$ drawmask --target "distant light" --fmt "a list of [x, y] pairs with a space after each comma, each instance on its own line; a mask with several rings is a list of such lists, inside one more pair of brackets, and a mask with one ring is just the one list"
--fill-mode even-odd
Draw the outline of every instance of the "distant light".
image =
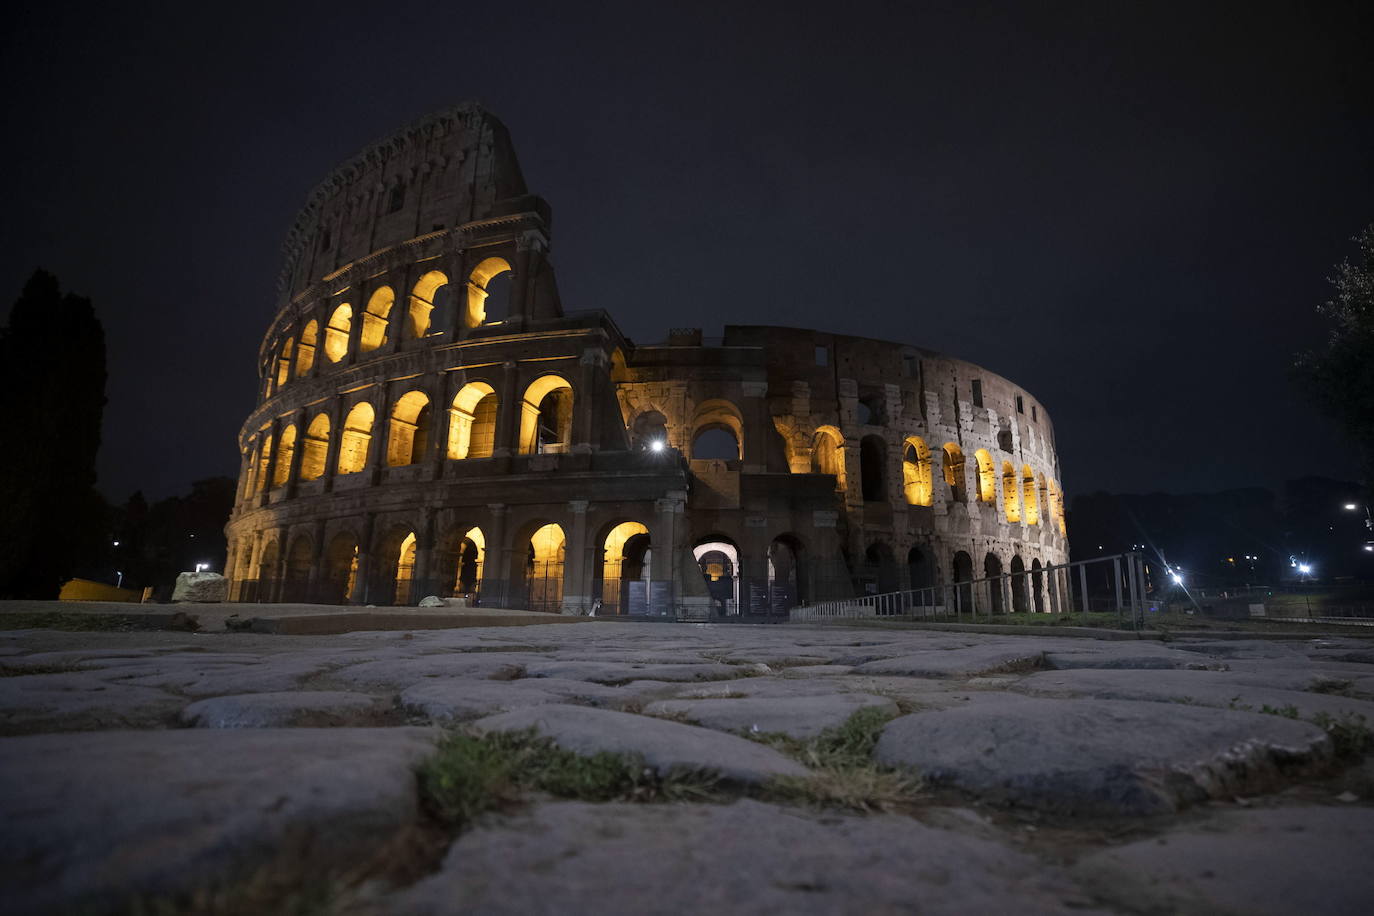
[[199, 572], [204, 571], [209, 569], [210, 563], [197, 563], [195, 568], [195, 572]]
[[1364, 551], [1374, 552], [1374, 544], [1364, 544]]
[[1181, 585], [1183, 584], [1183, 579], [1181, 575], [1177, 572], [1172, 572], [1171, 575], [1175, 583]]
[[665, 447], [664, 441], [657, 439], [655, 439], [650, 442], [650, 450], [654, 452], [662, 452]]
[[114, 540], [111, 545], [116, 547], [120, 546], [120, 541], [118, 540]]
[[1354, 503], [1347, 503], [1344, 505], [1344, 509], [1349, 511], [1353, 511], [1357, 509], [1357, 505]]
[[1308, 564], [1301, 564], [1298, 566], [1298, 570], [1300, 573], [1305, 575], [1311, 573], [1311, 566]]

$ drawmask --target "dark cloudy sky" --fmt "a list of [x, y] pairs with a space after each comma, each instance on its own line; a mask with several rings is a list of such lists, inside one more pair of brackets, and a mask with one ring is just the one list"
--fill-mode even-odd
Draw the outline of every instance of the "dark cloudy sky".
[[313, 184], [357, 149], [430, 110], [479, 99], [510, 127], [530, 186], [555, 208], [553, 252], [567, 308], [608, 308], [628, 335], [649, 342], [677, 325], [790, 324], [915, 343], [979, 362], [1023, 384], [1051, 409], [1068, 491], [1202, 490], [1274, 483], [1303, 473], [1354, 474], [1335, 432], [1308, 409], [1285, 376], [1293, 351], [1320, 342], [1327, 275], [1374, 213], [1374, 24], [1369, 3], [787, 4], [410, 3], [365, 4], [43, 4], [7, 22], [0, 45], [8, 190], [0, 246], [0, 296], [11, 300], [36, 265], [94, 300], [107, 330], [111, 373], [99, 477], [108, 497], [173, 495], [201, 476], [237, 473], [234, 433], [253, 404], [255, 351], [270, 316], [280, 239]]

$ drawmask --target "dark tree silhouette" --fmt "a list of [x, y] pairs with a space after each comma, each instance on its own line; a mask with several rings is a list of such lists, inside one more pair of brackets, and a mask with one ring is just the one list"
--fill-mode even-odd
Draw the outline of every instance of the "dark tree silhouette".
[[32, 275], [10, 313], [8, 325], [0, 331], [0, 390], [5, 393], [4, 433], [0, 453], [0, 597], [55, 598], [63, 581], [79, 569], [96, 563], [107, 536], [108, 515], [96, 487], [95, 459], [100, 443], [106, 379], [105, 337], [89, 299], [61, 292], [57, 277], [39, 269]]
[[1342, 260], [1330, 281], [1335, 289], [1334, 296], [1317, 310], [1335, 324], [1324, 351], [1300, 355], [1296, 365], [1297, 374], [1321, 410], [1336, 420], [1358, 452], [1362, 481], [1367, 493], [1374, 496], [1374, 225], [1369, 225], [1353, 240], [1358, 248], [1355, 260]]

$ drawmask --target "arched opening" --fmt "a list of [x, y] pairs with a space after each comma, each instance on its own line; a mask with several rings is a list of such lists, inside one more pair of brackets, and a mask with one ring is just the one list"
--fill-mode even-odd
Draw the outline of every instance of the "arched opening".
[[834, 476], [837, 490], [844, 491], [847, 485], [845, 475], [845, 458], [843, 446], [843, 439], [838, 430], [832, 427], [822, 427], [817, 430], [813, 443], [811, 471], [818, 474], [826, 474]]
[[905, 497], [908, 505], [929, 506], [933, 503], [933, 489], [930, 452], [924, 440], [919, 437], [909, 437], [905, 442], [903, 460], [903, 484]]
[[803, 572], [803, 552], [801, 542], [791, 535], [780, 535], [771, 542], [768, 552], [769, 599], [769, 614], [786, 616], [791, 609], [806, 600], [805, 576]]
[[[907, 556], [908, 580], [912, 590], [934, 589], [936, 583], [936, 573], [934, 561], [927, 547], [917, 545], [910, 549]], [[934, 603], [932, 595], [918, 596], [918, 603]]]
[[324, 475], [330, 432], [330, 422], [327, 414], [321, 410], [311, 421], [301, 445], [303, 449], [300, 470], [300, 480], [307, 481], [318, 479]]
[[432, 315], [440, 290], [448, 287], [449, 279], [442, 271], [425, 272], [415, 284], [410, 295], [406, 327], [406, 339], [419, 339], [429, 335], [432, 324]]
[[463, 387], [454, 398], [451, 406], [447, 455], [449, 459], [486, 458], [493, 455], [498, 401], [492, 386], [484, 382], [470, 382]]
[[464, 326], [471, 328], [485, 323], [503, 320], [509, 316], [509, 283], [505, 283], [499, 288], [492, 283], [495, 279], [510, 272], [512, 267], [504, 258], [491, 257], [483, 260], [470, 273], [467, 284], [467, 311]]
[[712, 539], [700, 542], [693, 548], [693, 555], [701, 571], [713, 608], [714, 615], [720, 617], [731, 616], [740, 614], [739, 599], [739, 562], [737, 546], [728, 541]]
[[341, 532], [335, 535], [330, 541], [325, 557], [325, 579], [318, 599], [324, 603], [347, 604], [352, 594], [356, 580], [359, 550], [357, 538], [350, 533]]
[[566, 453], [570, 448], [573, 404], [573, 389], [565, 379], [556, 375], [544, 375], [532, 382], [526, 390], [521, 406], [520, 454]]
[[1006, 519], [1010, 522], [1019, 522], [1021, 518], [1020, 497], [1020, 489], [1015, 469], [1011, 462], [1004, 461], [1002, 467], [1003, 506]]
[[1036, 557], [1032, 562], [1032, 591], [1034, 612], [1040, 613], [1044, 611], [1044, 575], [1040, 560]]
[[550, 523], [538, 528], [530, 538], [525, 569], [529, 609], [556, 613], [561, 609], [565, 552], [565, 538], [563, 530], [558, 524]]
[[900, 586], [895, 558], [889, 545], [881, 541], [874, 541], [865, 551], [863, 568], [860, 573], [861, 592], [868, 594], [880, 594], [898, 591]]
[[302, 331], [297, 350], [296, 362], [294, 376], [298, 378], [306, 376], [313, 368], [318, 338], [318, 322], [313, 319], [307, 323]]
[[1022, 470], [1023, 495], [1025, 520], [1028, 525], [1037, 525], [1039, 521], [1039, 495], [1033, 470], [1027, 463]]
[[956, 587], [956, 604], [959, 612], [968, 612], [974, 609], [972, 588], [973, 570], [972, 560], [969, 554], [963, 551], [959, 551], [954, 554], [952, 561], [953, 582]]
[[723, 399], [714, 399], [703, 402], [697, 406], [692, 419], [690, 442], [690, 458], [702, 460], [737, 460], [742, 457], [743, 423], [738, 410], [733, 403]]
[[279, 390], [291, 377], [292, 358], [294, 349], [294, 337], [289, 337], [283, 342], [277, 365], [276, 386]]
[[666, 447], [668, 440], [665, 415], [657, 410], [650, 409], [640, 412], [634, 419], [629, 429], [631, 437], [631, 448], [638, 451], [648, 451]]
[[606, 615], [627, 614], [640, 615], [648, 613], [649, 586], [651, 567], [650, 535], [646, 526], [639, 522], [627, 521], [613, 526], [603, 538], [600, 567], [594, 571], [594, 592], [602, 600], [602, 609], [597, 613]]
[[883, 396], [874, 394], [862, 397], [856, 404], [856, 420], [859, 425], [884, 425], [886, 421], [885, 412], [885, 400]]
[[370, 403], [364, 401], [354, 405], [347, 414], [341, 435], [337, 473], [342, 474], [350, 474], [362, 471], [366, 466], [375, 414], [374, 410]]
[[996, 470], [990, 453], [984, 449], [980, 449], [975, 452], [977, 471], [978, 501], [986, 503], [996, 503]]
[[886, 444], [880, 436], [870, 435], [862, 438], [860, 445], [860, 468], [863, 499], [867, 502], [880, 502], [886, 500], [886, 481], [885, 472]]
[[1025, 563], [1018, 554], [1013, 556], [1010, 567], [1011, 575], [1012, 610], [1016, 613], [1026, 613], [1028, 605], [1026, 587]]
[[334, 310], [326, 327], [324, 348], [326, 357], [330, 363], [339, 363], [347, 353], [352, 322], [352, 309], [348, 303], [343, 303]]
[[394, 597], [393, 604], [399, 606], [410, 605], [413, 601], [411, 594], [417, 548], [417, 540], [414, 532], [409, 532], [401, 542], [396, 561], [396, 570], [394, 582]]
[[966, 480], [964, 458], [961, 450], [957, 444], [950, 442], [943, 446], [943, 454], [942, 469], [945, 482], [949, 489], [949, 498], [955, 502], [966, 502]]
[[397, 401], [391, 417], [387, 453], [387, 465], [391, 467], [404, 466], [420, 462], [425, 455], [430, 439], [431, 412], [429, 398], [422, 392], [414, 390], [408, 392]]
[[1052, 528], [1054, 524], [1054, 508], [1050, 499], [1047, 486], [1046, 477], [1042, 474], [1035, 474], [1035, 486], [1037, 494], [1038, 505], [1044, 507], [1043, 510], [1047, 517], [1047, 524]]
[[273, 446], [273, 436], [269, 433], [262, 437], [259, 455], [259, 464], [256, 476], [258, 493], [264, 491], [269, 483], [268, 474]]
[[984, 578], [988, 580], [986, 584], [990, 601], [991, 613], [999, 614], [1004, 612], [1004, 601], [1003, 592], [1005, 583], [1001, 577], [1004, 573], [1001, 559], [991, 552], [985, 555], [984, 568]]
[[296, 444], [297, 430], [295, 424], [289, 424], [281, 433], [278, 448], [278, 455], [275, 465], [272, 482], [274, 488], [284, 486], [288, 481]]
[[466, 531], [458, 545], [453, 594], [473, 598], [479, 597], [484, 568], [486, 543], [484, 534], [479, 527], [472, 527]]
[[246, 500], [256, 492], [256, 484], [259, 461], [259, 446], [256, 442], [252, 442], [249, 449], [247, 466], [244, 472], [242, 484], [241, 498]]
[[362, 323], [359, 339], [359, 351], [364, 353], [376, 350], [386, 343], [390, 313], [395, 301], [395, 294], [391, 287], [383, 285], [374, 290], [369, 299], [365, 310], [361, 317]]
[[695, 459], [710, 460], [739, 460], [739, 444], [732, 429], [724, 426], [712, 425], [697, 430], [692, 441], [691, 457]]
[[286, 555], [284, 578], [281, 594], [283, 602], [300, 603], [309, 601], [309, 580], [313, 545], [307, 536], [299, 535], [292, 541]]
[[277, 540], [273, 538], [263, 549], [259, 557], [258, 568], [256, 579], [256, 594], [254, 600], [266, 602], [274, 601], [277, 593], [277, 587], [280, 575], [280, 546]]

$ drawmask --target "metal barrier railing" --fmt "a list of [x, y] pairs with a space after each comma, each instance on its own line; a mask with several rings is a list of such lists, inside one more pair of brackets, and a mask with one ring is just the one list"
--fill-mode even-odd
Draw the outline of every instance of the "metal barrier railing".
[[1147, 609], [1144, 557], [1138, 551], [1121, 554], [933, 586], [827, 601], [793, 608], [788, 618], [793, 621], [816, 621], [870, 617], [889, 617], [981, 623], [1005, 622], [1019, 614], [1115, 613], [1121, 626], [1139, 630]]

